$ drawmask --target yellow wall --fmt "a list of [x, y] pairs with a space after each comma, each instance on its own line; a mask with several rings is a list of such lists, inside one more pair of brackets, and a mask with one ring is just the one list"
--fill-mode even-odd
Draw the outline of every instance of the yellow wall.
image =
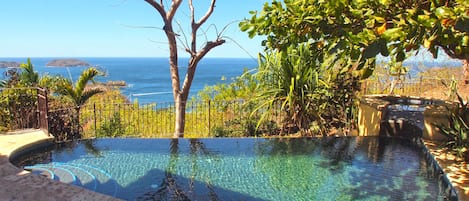
[[443, 135], [439, 132], [437, 127], [434, 125], [443, 125], [447, 126], [449, 125], [449, 121], [448, 119], [450, 114], [446, 107], [443, 105], [431, 105], [426, 107], [426, 109], [424, 113], [424, 126], [423, 137], [424, 139], [441, 141], [447, 139], [447, 137]]
[[[358, 136], [378, 136], [380, 132], [380, 126], [384, 110], [388, 102], [383, 99], [383, 96], [370, 96], [362, 99], [359, 104], [358, 119]], [[448, 139], [440, 133], [435, 125], [448, 125], [448, 117], [449, 113], [443, 103], [435, 105], [428, 105], [424, 112], [424, 122], [423, 139], [433, 140], [437, 140], [439, 141]], [[406, 98], [404, 97], [398, 97], [401, 98]]]
[[383, 112], [377, 108], [369, 105], [365, 103], [360, 102], [359, 106], [358, 117], [358, 135], [361, 136], [378, 136], [379, 134], [382, 115]]

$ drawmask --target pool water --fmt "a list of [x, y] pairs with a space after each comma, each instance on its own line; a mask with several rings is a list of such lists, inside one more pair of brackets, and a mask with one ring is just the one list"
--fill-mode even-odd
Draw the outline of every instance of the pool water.
[[127, 200], [444, 200], [445, 196], [439, 187], [435, 172], [425, 160], [422, 150], [408, 140], [396, 138], [361, 137], [341, 137], [339, 138], [298, 138], [286, 139], [240, 138], [190, 139], [106, 139], [86, 140], [40, 150], [15, 159], [11, 162], [35, 173], [45, 175], [54, 179]]

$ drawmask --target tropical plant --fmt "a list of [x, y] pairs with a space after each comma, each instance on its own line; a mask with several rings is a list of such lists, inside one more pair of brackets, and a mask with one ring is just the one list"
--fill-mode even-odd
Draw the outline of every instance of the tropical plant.
[[31, 62], [30, 58], [28, 58], [27, 61], [27, 63], [24, 63], [20, 64], [21, 73], [19, 77], [20, 78], [20, 82], [23, 86], [27, 86], [29, 87], [38, 85], [40, 79], [38, 73], [34, 71], [34, 68], [32, 63]]
[[459, 103], [453, 104], [451, 108], [447, 107], [447, 109], [449, 112], [448, 121], [447, 125], [440, 124], [435, 126], [440, 129], [441, 133], [448, 138], [446, 145], [450, 150], [455, 151], [459, 157], [465, 156], [464, 157], [469, 159], [469, 151], [468, 153], [469, 145], [469, 104], [466, 100], [466, 103], [458, 93], [457, 95]]
[[[321, 119], [321, 114], [319, 108], [323, 107], [326, 102], [327, 85], [323, 82], [321, 77], [324, 69], [315, 58], [307, 45], [303, 45], [298, 48], [291, 46], [284, 52], [276, 52], [268, 53], [260, 57], [259, 65], [258, 80], [261, 80], [260, 85], [260, 93], [257, 102], [261, 103], [258, 108], [267, 108], [270, 112], [279, 108], [286, 113], [283, 124], [284, 129], [293, 127], [299, 129], [304, 132], [310, 127], [310, 122]], [[268, 111], [263, 114], [268, 114]]]
[[440, 48], [450, 57], [463, 60], [466, 77], [469, 76], [469, 2], [465, 0], [443, 0], [425, 1], [411, 0], [407, 1], [395, 0], [370, 1], [356, 0], [339, 0], [333, 1], [313, 0], [309, 1], [299, 0], [286, 0], [282, 1], [274, 0], [270, 3], [266, 3], [261, 12], [251, 11], [252, 17], [240, 23], [241, 30], [245, 31], [252, 37], [259, 35], [267, 36], [262, 44], [268, 49], [284, 50], [291, 45], [297, 45], [308, 42], [316, 46], [318, 50], [325, 53], [317, 55], [319, 60], [330, 54], [335, 54], [340, 58], [351, 58], [350, 65], [354, 65], [363, 78], [370, 76], [375, 66], [374, 61], [377, 55], [389, 56], [400, 62], [406, 58], [406, 52], [419, 51], [422, 46], [431, 52], [434, 57], [438, 57]]
[[28, 58], [26, 63], [22, 63], [19, 68], [8, 69], [5, 73], [6, 80], [2, 80], [1, 85], [5, 88], [1, 90], [0, 95], [1, 96], [0, 103], [0, 109], [1, 127], [8, 129], [12, 129], [31, 128], [37, 126], [36, 112], [37, 108], [36, 102], [37, 100], [37, 91], [34, 87], [38, 86], [40, 79], [39, 75], [35, 71], [30, 59]]
[[105, 91], [104, 87], [97, 85], [90, 87], [86, 85], [90, 82], [94, 82], [94, 77], [104, 75], [104, 73], [93, 67], [90, 67], [82, 72], [82, 73], [74, 85], [71, 80], [67, 79], [63, 79], [61, 83], [59, 84], [59, 88], [57, 92], [58, 94], [63, 95], [69, 98], [74, 104], [78, 108], [84, 104], [88, 99], [97, 94]]
[[75, 114], [72, 124], [75, 125], [72, 130], [72, 138], [81, 138], [81, 131], [79, 122], [80, 116], [80, 110], [81, 106], [87, 102], [91, 97], [97, 94], [104, 92], [106, 89], [105, 87], [98, 85], [92, 87], [86, 86], [90, 81], [94, 81], [94, 77], [104, 75], [101, 71], [93, 67], [90, 67], [82, 72], [82, 73], [74, 85], [71, 80], [65, 78], [60, 81], [57, 90], [57, 94], [64, 96], [74, 105], [75, 109]]
[[39, 77], [38, 73], [34, 71], [34, 69], [33, 64], [32, 64], [30, 59], [28, 58], [26, 63], [22, 63], [20, 64], [20, 68], [13, 68], [9, 69], [4, 72], [6, 79], [1, 82], [2, 87], [6, 88], [19, 87], [30, 87], [35, 86], [37, 85], [39, 81]]
[[[294, 129], [290, 131], [300, 130], [302, 133], [315, 134], [331, 134], [332, 129], [339, 128], [349, 127], [354, 117], [355, 95], [359, 88], [359, 79], [353, 73], [349, 67], [350, 60], [337, 59], [335, 55], [330, 55], [321, 61], [317, 59], [317, 53], [309, 43], [297, 46], [291, 46], [285, 51], [276, 51], [268, 53], [260, 58], [260, 65], [258, 74], [257, 74], [260, 85], [258, 100], [255, 101], [261, 104], [259, 108], [266, 108], [270, 111], [279, 109], [284, 113], [282, 125], [284, 131]], [[263, 114], [269, 114], [268, 111]]]

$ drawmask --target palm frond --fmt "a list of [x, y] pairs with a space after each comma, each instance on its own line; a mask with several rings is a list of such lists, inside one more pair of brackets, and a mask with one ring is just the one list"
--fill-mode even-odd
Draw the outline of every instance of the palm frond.
[[93, 67], [91, 67], [83, 71], [76, 83], [75, 85], [75, 89], [77, 93], [78, 94], [82, 94], [88, 82], [93, 81], [96, 76], [103, 75], [103, 73], [97, 69]]
[[20, 66], [22, 72], [20, 75], [20, 79], [22, 83], [28, 86], [33, 86], [38, 84], [39, 80], [39, 76], [37, 72], [34, 72], [34, 68], [32, 63], [31, 62], [30, 58], [29, 57], [27, 60], [27, 63], [22, 63]]
[[95, 95], [106, 91], [106, 88], [104, 87], [95, 87], [91, 88], [87, 88], [83, 91], [81, 95], [78, 103], [76, 104], [80, 106], [86, 103], [86, 101], [90, 99], [91, 97]]

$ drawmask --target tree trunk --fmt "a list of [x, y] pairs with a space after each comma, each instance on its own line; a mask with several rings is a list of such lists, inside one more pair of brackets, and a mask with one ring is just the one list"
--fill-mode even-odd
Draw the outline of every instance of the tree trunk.
[[467, 84], [465, 85], [469, 84], [469, 59], [465, 59], [461, 60], [463, 61], [463, 74], [464, 84]]
[[176, 100], [175, 105], [175, 116], [176, 114], [175, 121], [175, 132], [173, 136], [175, 138], [179, 138], [184, 137], [185, 124], [185, 120], [186, 110], [185, 112], [186, 104], [186, 100], [183, 100], [181, 96], [182, 95], [179, 95]]
[[181, 90], [179, 73], [178, 58], [178, 52], [177, 39], [180, 35], [174, 32], [172, 22], [177, 10], [183, 1], [184, 0], [172, 0], [168, 11], [165, 8], [163, 1], [149, 0], [144, 0], [156, 9], [161, 16], [164, 22], [164, 26], [163, 29], [168, 39], [169, 51], [170, 55], [169, 57], [171, 80], [172, 82], [173, 96], [175, 103], [175, 111], [176, 115], [175, 122], [175, 132], [173, 136], [176, 138], [184, 137], [185, 115], [185, 109], [190, 89], [195, 72], [198, 63], [211, 49], [224, 43], [225, 41], [218, 35], [215, 41], [207, 41], [205, 45], [199, 51], [196, 49], [197, 39], [197, 32], [201, 25], [205, 23], [207, 19], [211, 16], [215, 7], [216, 0], [212, 0], [206, 14], [201, 17], [199, 21], [195, 22], [195, 11], [193, 5], [193, 1], [189, 0], [190, 15], [192, 32], [191, 30], [191, 45], [185, 44], [185, 49], [190, 55], [190, 60], [182, 88]]

